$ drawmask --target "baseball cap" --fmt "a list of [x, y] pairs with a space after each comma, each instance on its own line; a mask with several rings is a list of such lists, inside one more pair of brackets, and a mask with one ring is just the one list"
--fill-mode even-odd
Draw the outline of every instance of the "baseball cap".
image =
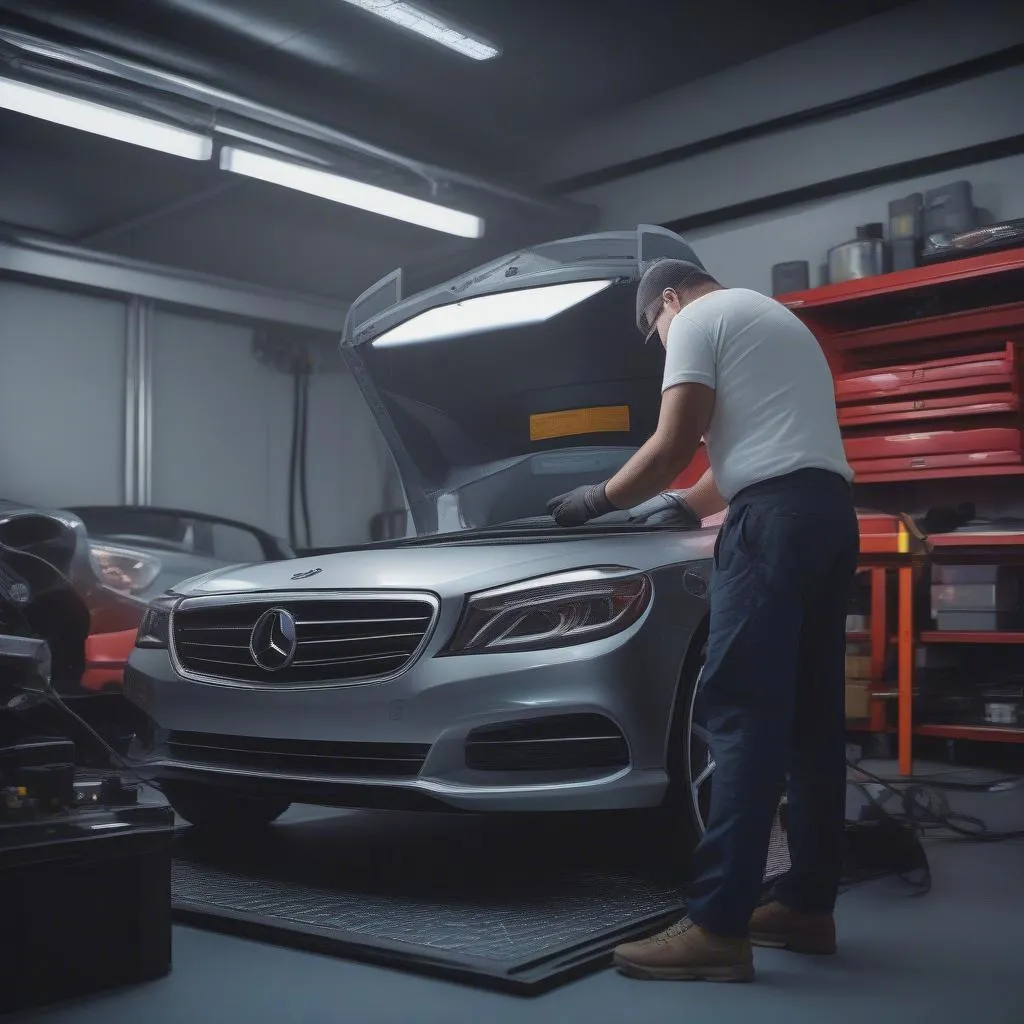
[[671, 258], [662, 258], [652, 262], [646, 267], [638, 284], [636, 302], [636, 322], [638, 330], [645, 336], [645, 344], [655, 332], [655, 325], [660, 307], [659, 300], [664, 290], [668, 288], [674, 289], [700, 281], [710, 279], [710, 275], [700, 263], [696, 262]]

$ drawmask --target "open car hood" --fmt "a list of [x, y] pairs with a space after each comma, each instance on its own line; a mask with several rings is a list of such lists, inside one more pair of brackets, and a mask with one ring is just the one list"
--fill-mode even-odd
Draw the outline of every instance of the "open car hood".
[[700, 262], [683, 238], [656, 226], [640, 226], [634, 231], [601, 233], [548, 243], [501, 258], [435, 288], [404, 299], [400, 270], [382, 280], [352, 303], [341, 348], [396, 461], [418, 534], [491, 526], [541, 515], [547, 498], [582, 483], [596, 482], [614, 473], [656, 429], [664, 355], [659, 345], [643, 345], [635, 327], [635, 285], [649, 261], [668, 256]]

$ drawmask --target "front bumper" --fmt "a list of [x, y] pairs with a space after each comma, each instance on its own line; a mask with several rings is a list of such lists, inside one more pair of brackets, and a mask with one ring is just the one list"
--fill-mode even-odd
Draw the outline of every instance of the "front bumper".
[[[139, 769], [155, 778], [190, 780], [231, 789], [276, 792], [297, 801], [342, 806], [447, 808], [470, 811], [597, 811], [658, 806], [668, 784], [666, 761], [669, 728], [687, 639], [675, 622], [673, 642], [665, 642], [664, 624], [651, 614], [624, 633], [608, 640], [555, 651], [434, 657], [429, 651], [404, 674], [387, 682], [300, 690], [238, 687], [187, 681], [176, 674], [166, 651], [136, 650], [126, 675], [125, 695], [152, 719], [152, 742], [137, 751]], [[624, 740], [625, 756], [619, 764], [508, 771], [468, 767], [466, 742], [481, 729], [567, 717], [600, 715]], [[418, 750], [418, 764], [404, 777], [335, 770], [339, 759], [325, 757], [319, 770], [315, 757], [330, 745], [359, 753], [379, 747]], [[301, 771], [284, 756], [276, 766], [262, 755], [258, 764], [232, 761], [230, 755], [205, 756], [199, 746], [214, 735], [223, 748], [239, 737], [247, 747], [282, 745], [304, 755]], [[192, 745], [179, 742], [183, 733]]]

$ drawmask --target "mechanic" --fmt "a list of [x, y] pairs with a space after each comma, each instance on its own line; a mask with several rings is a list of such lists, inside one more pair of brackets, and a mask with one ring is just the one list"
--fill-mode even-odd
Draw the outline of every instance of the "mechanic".
[[[710, 469], [685, 496], [695, 528], [702, 518], [729, 507], [716, 543], [706, 658], [699, 686], [716, 765], [707, 829], [694, 854], [687, 917], [657, 936], [616, 949], [616, 965], [631, 977], [744, 981], [754, 978], [752, 943], [815, 954], [835, 952], [834, 909], [841, 873], [845, 815], [844, 667], [846, 606], [859, 552], [859, 533], [852, 495], [852, 472], [844, 456], [829, 366], [815, 337], [792, 312], [774, 300], [745, 288], [724, 288], [696, 263], [664, 258], [647, 267], [637, 288], [637, 325], [648, 341], [657, 332], [666, 351], [659, 421], [655, 433], [611, 479], [555, 497], [547, 507], [559, 525], [572, 528], [614, 510], [631, 508], [668, 488], [693, 458], [703, 435]], [[783, 787], [788, 785], [790, 870], [775, 886], [772, 902], [758, 908], [771, 831]]]

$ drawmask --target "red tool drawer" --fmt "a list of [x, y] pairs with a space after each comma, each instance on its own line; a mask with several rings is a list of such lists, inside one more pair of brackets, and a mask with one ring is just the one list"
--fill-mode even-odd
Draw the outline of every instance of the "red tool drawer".
[[1006, 465], [1019, 465], [1024, 463], [1024, 456], [1018, 449], [1003, 451], [966, 452], [931, 455], [906, 455], [898, 457], [862, 460], [851, 460], [851, 467], [854, 471], [856, 480], [864, 478], [876, 478], [890, 475], [893, 480], [909, 479], [915, 472], [945, 469], [976, 469], [983, 467]]
[[858, 462], [904, 456], [927, 456], [960, 453], [973, 453], [1003, 451], [1022, 452], [1022, 433], [1021, 429], [1013, 427], [964, 430], [943, 430], [893, 434], [843, 439], [848, 459]]
[[852, 372], [838, 375], [835, 383], [837, 404], [844, 406], [854, 403], [875, 401], [908, 395], [960, 391], [976, 391], [996, 388], [1016, 394], [1020, 393], [1021, 374], [1020, 347], [1009, 341], [1002, 350], [879, 369]]
[[893, 426], [906, 422], [929, 421], [948, 418], [962, 418], [995, 415], [1019, 414], [1021, 410], [1020, 396], [1008, 391], [987, 392], [925, 397], [900, 401], [879, 402], [842, 406], [838, 408], [839, 422], [842, 427], [855, 427], [888, 424]]

